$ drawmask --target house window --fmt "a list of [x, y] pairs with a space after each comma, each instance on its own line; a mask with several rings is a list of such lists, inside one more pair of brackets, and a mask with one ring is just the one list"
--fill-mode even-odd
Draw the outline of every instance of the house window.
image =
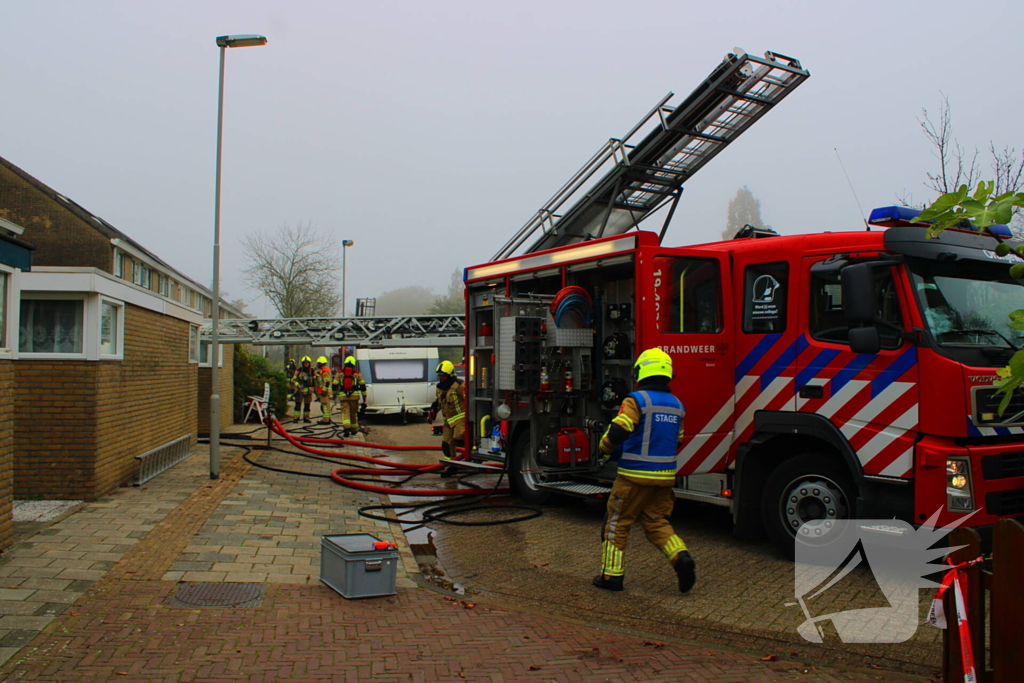
[[9, 280], [9, 274], [5, 272], [0, 272], [0, 349], [7, 348], [7, 340], [8, 302]]
[[167, 275], [160, 273], [158, 276], [158, 293], [163, 296], [170, 297], [170, 280]]
[[124, 253], [116, 249], [114, 257], [114, 275], [120, 278], [124, 278]]
[[199, 355], [198, 346], [199, 330], [198, 326], [192, 325], [190, 326], [189, 347], [189, 362], [199, 362], [198, 353]]
[[39, 299], [41, 300], [22, 300], [20, 308], [19, 341], [19, 351], [25, 353], [77, 354], [83, 353], [83, 330], [84, 300], [74, 300]]
[[[209, 367], [211, 353], [212, 343], [208, 341], [200, 341], [200, 351], [199, 362], [201, 366]], [[218, 367], [223, 367], [224, 351], [224, 345], [219, 343]]]
[[121, 306], [102, 299], [101, 304], [100, 329], [100, 354], [113, 356], [119, 354], [119, 346]]
[[148, 289], [151, 287], [151, 270], [138, 261], [133, 261], [133, 283]]

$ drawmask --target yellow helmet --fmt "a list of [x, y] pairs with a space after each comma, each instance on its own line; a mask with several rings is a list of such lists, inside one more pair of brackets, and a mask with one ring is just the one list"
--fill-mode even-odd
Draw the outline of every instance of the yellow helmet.
[[356, 359], [352, 356], [350, 355], [345, 358], [344, 362], [345, 366], [350, 364], [354, 366], [356, 363]]
[[319, 358], [318, 356], [317, 363], [320, 364], [326, 364], [328, 363], [328, 359], [324, 356], [320, 356]]
[[438, 364], [435, 371], [439, 374], [445, 374], [450, 376], [454, 374], [455, 370], [454, 364], [450, 361], [446, 360]]
[[307, 356], [303, 356], [300, 361], [300, 363], [304, 363], [307, 362], [312, 363], [311, 357]]
[[665, 352], [659, 348], [655, 347], [644, 351], [638, 358], [634, 366], [634, 381], [638, 382], [649, 377], [656, 376], [664, 376], [670, 379], [673, 377], [672, 361], [670, 356]]

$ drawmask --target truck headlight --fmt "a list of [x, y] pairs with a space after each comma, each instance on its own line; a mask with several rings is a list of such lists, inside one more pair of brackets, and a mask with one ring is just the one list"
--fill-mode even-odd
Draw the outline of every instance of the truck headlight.
[[946, 463], [947, 486], [946, 484], [947, 506], [950, 511], [968, 511], [974, 509], [973, 497], [970, 478], [970, 464], [968, 458], [947, 458]]

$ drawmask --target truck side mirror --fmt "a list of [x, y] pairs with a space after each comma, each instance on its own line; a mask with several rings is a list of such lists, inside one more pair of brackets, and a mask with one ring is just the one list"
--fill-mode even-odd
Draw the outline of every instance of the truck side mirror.
[[[847, 322], [850, 327], [870, 324], [875, 321], [876, 307], [876, 298], [874, 272], [870, 265], [865, 263], [846, 266], [840, 273], [842, 292], [842, 305]], [[851, 343], [853, 338], [851, 329]]]
[[879, 352], [881, 348], [879, 330], [873, 326], [867, 326], [865, 327], [856, 327], [850, 328], [849, 332], [848, 341], [853, 352], [863, 354], [875, 354]]

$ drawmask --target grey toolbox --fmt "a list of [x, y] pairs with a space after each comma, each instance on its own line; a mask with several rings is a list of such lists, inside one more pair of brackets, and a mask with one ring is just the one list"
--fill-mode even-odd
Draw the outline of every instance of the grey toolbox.
[[374, 548], [382, 542], [370, 534], [341, 534], [321, 536], [321, 563], [320, 580], [346, 598], [359, 598], [392, 595], [396, 593], [396, 573], [399, 553], [392, 543], [389, 548]]

